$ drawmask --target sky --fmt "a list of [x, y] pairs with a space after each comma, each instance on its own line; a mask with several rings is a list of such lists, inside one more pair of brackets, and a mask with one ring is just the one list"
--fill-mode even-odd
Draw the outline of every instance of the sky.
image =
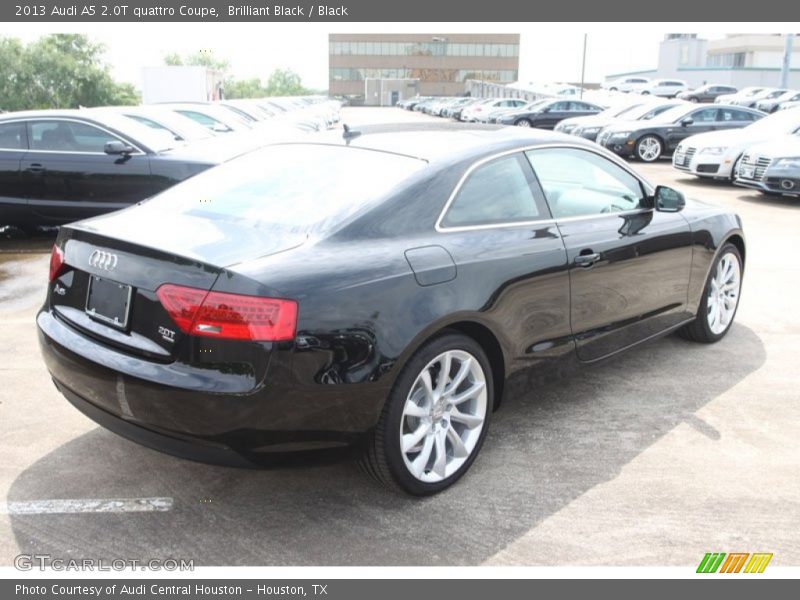
[[[654, 68], [657, 63], [659, 43], [666, 33], [694, 32], [708, 39], [723, 37], [726, 31], [742, 32], [742, 24], [642, 23], [448, 23], [214, 23], [91, 23], [83, 24], [15, 23], [13, 28], [0, 22], [0, 35], [15, 36], [29, 42], [44, 34], [57, 32], [84, 33], [107, 46], [106, 58], [116, 79], [141, 87], [141, 67], [162, 65], [164, 56], [170, 53], [189, 54], [199, 50], [210, 50], [215, 57], [228, 59], [231, 64], [231, 74], [237, 78], [267, 77], [275, 68], [290, 68], [299, 73], [306, 87], [327, 89], [327, 33], [430, 33], [434, 35], [476, 32], [521, 34], [520, 61], [520, 81], [580, 81], [584, 32], [587, 36], [586, 82], [600, 82], [608, 74]], [[748, 24], [749, 32], [776, 32], [785, 28], [785, 24]]]

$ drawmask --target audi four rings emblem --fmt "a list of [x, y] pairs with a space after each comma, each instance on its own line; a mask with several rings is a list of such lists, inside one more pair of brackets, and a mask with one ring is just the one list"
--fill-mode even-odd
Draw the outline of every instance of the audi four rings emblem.
[[94, 250], [89, 258], [89, 262], [90, 266], [108, 271], [112, 270], [117, 266], [118, 260], [118, 256], [113, 253], [100, 250]]

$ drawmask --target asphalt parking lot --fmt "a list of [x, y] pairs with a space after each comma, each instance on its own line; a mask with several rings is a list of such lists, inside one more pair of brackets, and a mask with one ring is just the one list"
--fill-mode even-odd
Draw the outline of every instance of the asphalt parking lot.
[[[350, 460], [256, 471], [216, 467], [180, 460], [139, 446], [99, 428], [75, 410], [56, 392], [39, 357], [33, 317], [43, 297], [51, 238], [0, 243], [0, 501], [0, 565], [10, 565], [19, 553], [44, 553], [63, 558], [185, 558], [199, 565], [476, 565], [680, 565], [694, 568], [707, 551], [773, 552], [772, 565], [800, 565], [800, 378], [798, 374], [800, 269], [797, 259], [800, 202], [682, 176], [665, 163], [638, 167], [651, 181], [674, 186], [695, 197], [736, 210], [744, 220], [748, 246], [742, 299], [736, 322], [726, 339], [713, 346], [697, 345], [673, 336], [654, 342], [565, 381], [504, 400], [479, 459], [460, 483], [438, 496], [420, 500], [391, 494], [371, 483]], [[156, 510], [122, 510], [53, 515], [51, 500], [161, 498]], [[345, 123], [422, 120], [430, 117], [396, 109], [344, 109]]]

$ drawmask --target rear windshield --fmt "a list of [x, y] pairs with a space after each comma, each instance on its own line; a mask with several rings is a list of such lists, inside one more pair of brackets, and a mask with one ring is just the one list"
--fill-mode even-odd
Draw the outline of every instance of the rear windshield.
[[425, 166], [426, 162], [419, 159], [365, 149], [309, 144], [288, 144], [272, 146], [256, 151], [204, 172], [163, 192], [142, 206], [143, 210], [156, 210], [162, 218], [168, 218], [171, 213], [215, 220], [241, 221], [254, 226], [267, 225], [287, 231], [311, 233], [332, 227], [358, 212], [412, 174]]

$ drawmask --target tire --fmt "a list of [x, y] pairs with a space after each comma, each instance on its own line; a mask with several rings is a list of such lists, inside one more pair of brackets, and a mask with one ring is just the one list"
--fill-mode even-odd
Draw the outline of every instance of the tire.
[[[703, 296], [695, 320], [678, 330], [678, 335], [692, 341], [702, 343], [714, 343], [722, 339], [728, 332], [737, 312], [740, 297], [743, 268], [741, 256], [738, 249], [732, 243], [726, 243], [720, 250], [712, 266], [703, 291]], [[713, 323], [712, 312], [709, 308], [709, 300], [716, 294], [717, 287], [714, 280], [719, 279], [720, 273], [725, 267], [720, 265], [726, 259], [735, 261], [735, 273], [736, 277], [735, 292], [732, 309], [728, 309], [729, 304], [717, 297], [718, 306], [724, 306], [726, 314], [724, 320], [720, 315], [716, 327]], [[731, 297], [726, 292], [725, 296]]]
[[519, 127], [528, 128], [534, 127], [533, 126], [532, 122], [528, 119], [522, 118], [514, 122], [514, 125]]
[[736, 174], [738, 170], [739, 164], [743, 155], [739, 155], [732, 165], [731, 172], [729, 178], [729, 183], [734, 183], [736, 179]]
[[641, 95], [650, 95], [650, 92], [648, 91], [643, 91], [642, 90]]
[[696, 97], [692, 96], [693, 97], [689, 97], [689, 101], [692, 103], [698, 103], [699, 101], [700, 100]]
[[662, 141], [659, 137], [652, 135], [645, 135], [636, 142], [635, 149], [635, 155], [637, 159], [643, 162], [651, 163], [657, 161], [663, 155], [664, 145]]
[[[370, 435], [360, 462], [364, 471], [384, 486], [416, 496], [423, 496], [440, 492], [454, 483], [470, 468], [480, 450], [488, 430], [494, 404], [494, 391], [491, 367], [483, 349], [474, 339], [457, 333], [447, 332], [429, 341], [410, 358], [398, 377], [387, 399], [376, 427]], [[442, 370], [444, 356], [450, 356], [451, 374], [440, 389], [438, 374]], [[462, 368], [468, 369], [466, 376], [451, 390], [453, 379], [461, 373]], [[457, 407], [448, 411], [445, 399], [464, 397], [453, 404]], [[431, 395], [426, 393], [425, 372], [429, 375]], [[461, 441], [458, 449], [452, 435], [457, 435]], [[443, 389], [444, 394], [438, 403], [436, 394]], [[413, 404], [413, 415], [407, 412]]]
[[610, 86], [609, 91], [616, 91], [619, 89], [616, 87], [611, 87]]

